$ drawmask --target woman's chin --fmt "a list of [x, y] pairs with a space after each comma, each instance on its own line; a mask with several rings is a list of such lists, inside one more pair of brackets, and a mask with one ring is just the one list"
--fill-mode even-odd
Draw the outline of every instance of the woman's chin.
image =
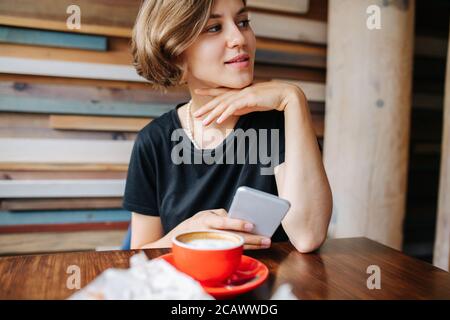
[[253, 76], [245, 78], [244, 78], [228, 81], [228, 82], [223, 84], [222, 86], [234, 89], [241, 89], [246, 87], [252, 84], [253, 80]]

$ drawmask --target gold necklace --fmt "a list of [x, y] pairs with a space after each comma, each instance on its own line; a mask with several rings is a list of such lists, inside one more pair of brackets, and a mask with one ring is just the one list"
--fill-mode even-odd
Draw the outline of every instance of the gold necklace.
[[[190, 123], [191, 119], [191, 110], [192, 98], [187, 105], [186, 121], [187, 127], [187, 132], [188, 136], [191, 140], [194, 145], [197, 149], [201, 149], [201, 148], [196, 142], [194, 138], [193, 129], [192, 131]], [[194, 126], [194, 121], [193, 124]]]

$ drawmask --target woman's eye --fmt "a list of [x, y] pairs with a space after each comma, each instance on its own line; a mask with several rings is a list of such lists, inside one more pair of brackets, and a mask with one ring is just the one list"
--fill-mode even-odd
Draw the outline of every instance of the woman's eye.
[[221, 26], [219, 25], [215, 25], [217, 26], [213, 26], [210, 28], [206, 30], [209, 32], [216, 32], [214, 30], [215, 28], [219, 28]]
[[[207, 32], [214, 33], [218, 31], [220, 31], [221, 25], [216, 25], [207, 29]], [[240, 23], [238, 24], [242, 24], [242, 27], [247, 28], [249, 25], [250, 20], [248, 19], [238, 22]]]
[[243, 23], [243, 27], [245, 28], [249, 26], [249, 24], [250, 20], [248, 19], [244, 20], [239, 22], [242, 23]]

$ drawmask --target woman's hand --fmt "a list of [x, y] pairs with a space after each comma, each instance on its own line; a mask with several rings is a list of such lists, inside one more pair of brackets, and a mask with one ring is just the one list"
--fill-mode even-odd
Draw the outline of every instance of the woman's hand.
[[250, 233], [253, 229], [254, 225], [246, 221], [238, 219], [228, 218], [226, 209], [212, 209], [198, 212], [197, 214], [179, 224], [176, 228], [172, 229], [173, 233], [179, 233], [194, 230], [214, 230], [214, 229], [232, 232], [241, 236], [244, 238], [244, 249], [261, 249], [270, 247], [271, 242], [269, 238]]
[[296, 85], [285, 82], [277, 81], [271, 81], [253, 84], [243, 89], [215, 88], [211, 89], [196, 89], [195, 93], [201, 95], [212, 96], [216, 97], [193, 113], [195, 117], [200, 117], [206, 114], [207, 116], [203, 121], [203, 125], [207, 126], [217, 118], [217, 123], [221, 123], [231, 115], [241, 115], [256, 111], [266, 111], [273, 110], [284, 111], [289, 99], [293, 93], [298, 92], [302, 93], [300, 88]]

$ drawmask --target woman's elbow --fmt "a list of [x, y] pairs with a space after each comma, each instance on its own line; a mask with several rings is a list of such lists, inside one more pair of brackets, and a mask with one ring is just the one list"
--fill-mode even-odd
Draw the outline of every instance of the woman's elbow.
[[290, 239], [292, 244], [296, 249], [298, 251], [301, 253], [309, 253], [315, 251], [320, 248], [325, 241], [326, 237], [326, 235], [321, 237], [315, 236], [308, 236], [294, 239]]
[[142, 245], [140, 244], [131, 242], [130, 247], [131, 250], [137, 250], [142, 249]]

